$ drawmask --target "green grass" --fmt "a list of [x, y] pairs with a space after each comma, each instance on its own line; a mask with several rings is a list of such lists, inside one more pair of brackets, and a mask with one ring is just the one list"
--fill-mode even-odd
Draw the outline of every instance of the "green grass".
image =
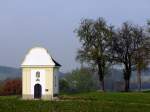
[[150, 93], [134, 93], [136, 92], [130, 93], [104, 93], [96, 92], [92, 92], [90, 93], [70, 94], [66, 94], [60, 95], [60, 101], [42, 101], [38, 100], [34, 101], [29, 101], [21, 100], [21, 98], [17, 96], [4, 96], [0, 97], [0, 112], [150, 112]]

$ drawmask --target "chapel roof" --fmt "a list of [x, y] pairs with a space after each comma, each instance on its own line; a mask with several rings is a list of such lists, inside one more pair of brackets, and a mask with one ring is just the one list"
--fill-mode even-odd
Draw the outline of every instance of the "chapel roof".
[[33, 49], [32, 47], [26, 55], [21, 65], [22, 67], [27, 66], [51, 66], [55, 67], [56, 66], [62, 66], [57, 62], [55, 61], [48, 52], [48, 50], [42, 47], [34, 47]]

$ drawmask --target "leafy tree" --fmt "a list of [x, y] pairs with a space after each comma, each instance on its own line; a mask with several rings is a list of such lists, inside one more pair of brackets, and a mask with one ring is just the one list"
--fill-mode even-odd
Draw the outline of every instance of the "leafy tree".
[[78, 54], [76, 58], [78, 60], [82, 63], [88, 63], [90, 66], [91, 64], [93, 68], [96, 68], [99, 78], [100, 83], [101, 81], [101, 86], [103, 91], [105, 90], [104, 85], [104, 76], [106, 72], [107, 64], [109, 58], [108, 53], [108, 52], [110, 48], [109, 42], [111, 38], [112, 34], [112, 31], [113, 27], [106, 24], [106, 21], [102, 18], [100, 18], [95, 21], [90, 19], [88, 19], [82, 20], [80, 25], [78, 29], [76, 29], [76, 32], [82, 46], [80, 50], [78, 50]]
[[[113, 53], [112, 58], [113, 60], [124, 65], [123, 73], [125, 82], [125, 91], [129, 91], [130, 80], [131, 74], [132, 66], [136, 64], [132, 62], [135, 60], [135, 56], [134, 55], [135, 51], [139, 49], [141, 46], [142, 44], [143, 46], [143, 41], [145, 37], [143, 31], [143, 29], [142, 28], [135, 25], [133, 25], [127, 22], [125, 22], [119, 30], [118, 28], [114, 37], [113, 35], [112, 42], [112, 49]], [[139, 63], [141, 63], [140, 61]]]
[[69, 90], [69, 82], [64, 78], [63, 78], [59, 80], [59, 86], [60, 92], [68, 92]]
[[142, 48], [139, 49], [135, 52], [137, 52], [137, 56], [135, 58], [135, 62], [136, 66], [135, 64], [136, 67], [137, 75], [138, 89], [140, 91], [141, 91], [142, 85], [141, 75], [141, 71], [147, 67], [148, 63], [145, 58], [145, 54], [144, 56], [145, 53], [142, 49]]
[[[142, 85], [141, 78], [141, 71], [147, 67], [149, 63], [150, 57], [150, 39], [149, 35], [145, 35], [144, 31], [145, 30], [141, 28], [137, 28], [135, 31], [137, 36], [146, 37], [142, 39], [144, 40], [139, 44], [138, 50], [137, 48], [135, 52], [135, 53], [134, 57], [135, 55], [135, 61], [137, 73], [137, 79], [139, 84], [138, 87], [139, 91], [141, 91], [141, 83]], [[148, 26], [149, 26], [150, 25], [150, 21], [148, 21]], [[148, 33], [149, 31], [150, 33], [150, 28], [148, 27]]]
[[150, 61], [150, 19], [148, 22], [148, 38], [146, 40], [145, 45], [148, 53], [148, 57], [147, 58], [149, 63]]
[[72, 72], [67, 74], [65, 78], [65, 81], [67, 81], [69, 85], [69, 88], [68, 88], [70, 92], [85, 92], [95, 90], [97, 89], [97, 84], [93, 76], [93, 75], [88, 68], [80, 68], [82, 69], [77, 69], [72, 71]]
[[135, 50], [134, 54], [133, 55], [134, 59], [134, 63], [136, 67], [137, 73], [138, 88], [139, 91], [141, 91], [141, 85], [142, 87], [141, 83], [142, 85], [141, 78], [141, 71], [147, 67], [148, 63], [147, 58], [148, 54], [147, 49], [145, 43], [147, 40], [145, 32], [144, 34], [144, 29], [141, 27], [136, 26], [133, 30], [134, 34], [134, 36], [142, 38], [140, 39], [141, 41], [137, 43], [139, 44], [135, 44], [136, 49]]

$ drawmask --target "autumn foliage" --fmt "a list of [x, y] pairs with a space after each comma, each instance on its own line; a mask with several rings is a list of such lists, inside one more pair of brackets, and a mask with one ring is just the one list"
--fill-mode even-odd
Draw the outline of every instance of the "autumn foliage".
[[22, 83], [21, 79], [7, 79], [9, 80], [5, 80], [1, 85], [1, 88], [0, 95], [20, 95], [22, 90]]

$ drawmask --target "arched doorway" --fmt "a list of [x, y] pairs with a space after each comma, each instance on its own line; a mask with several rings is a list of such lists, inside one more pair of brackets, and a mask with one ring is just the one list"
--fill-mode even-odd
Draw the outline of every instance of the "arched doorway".
[[34, 98], [36, 99], [40, 99], [42, 95], [42, 88], [40, 84], [36, 84], [34, 87]]

